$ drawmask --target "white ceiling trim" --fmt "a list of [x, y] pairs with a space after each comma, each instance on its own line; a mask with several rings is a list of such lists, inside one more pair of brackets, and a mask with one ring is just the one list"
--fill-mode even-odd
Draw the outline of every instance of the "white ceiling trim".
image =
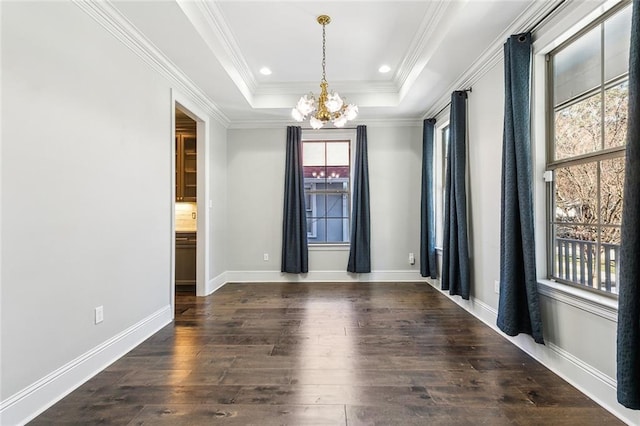
[[[355, 81], [351, 82], [330, 82], [331, 89], [343, 93], [388, 93], [397, 94], [398, 90], [394, 83], [389, 82], [371, 81]], [[263, 95], [286, 94], [297, 94], [298, 96], [313, 91], [319, 91], [320, 83], [320, 78], [316, 81], [289, 83], [266, 83], [260, 85], [255, 94], [256, 96]]]
[[175, 0], [179, 6], [210, 49], [214, 56], [218, 60], [247, 102], [254, 108], [254, 94], [257, 88], [257, 83], [229, 27], [226, 22], [220, 9], [215, 2], [206, 2], [199, 0]]
[[[353, 82], [349, 83], [343, 82], [332, 85], [332, 89], [341, 93], [344, 100], [348, 102], [352, 99], [359, 107], [394, 107], [399, 105], [400, 101], [397, 91], [392, 83], [374, 82]], [[259, 94], [254, 95], [253, 100], [253, 107], [257, 109], [286, 108], [290, 109], [297, 103], [300, 96], [312, 92], [319, 92], [319, 81], [316, 82], [288, 84], [270, 84], [261, 89]]]
[[[214, 2], [199, 0], [175, 0], [221, 64], [249, 105], [253, 108], [277, 108], [292, 102], [289, 95], [307, 93], [317, 86], [318, 82], [284, 83], [258, 83], [253, 73], [248, 65], [220, 7]], [[470, 0], [461, 0], [453, 2], [430, 2], [424, 18], [399, 67], [392, 82], [331, 82], [332, 89], [344, 94], [348, 91], [352, 93], [367, 94], [365, 102], [358, 97], [358, 104], [365, 106], [364, 102], [372, 106], [397, 106], [427, 65], [438, 46], [447, 33], [451, 24], [446, 24], [445, 16], [452, 16]], [[379, 100], [375, 101], [374, 93], [380, 94]]]
[[404, 59], [401, 64], [399, 72], [395, 81], [398, 88], [399, 99], [404, 98], [429, 62], [449, 30], [453, 19], [444, 19], [447, 15], [454, 16], [469, 0], [462, 0], [454, 2], [431, 2], [426, 12], [425, 17], [417, 34], [412, 42]]
[[[306, 92], [302, 92], [295, 95], [284, 95], [279, 94], [267, 95], [262, 95], [254, 99], [254, 109], [285, 109], [290, 111], [297, 103], [301, 94]], [[395, 93], [359, 93], [354, 101], [359, 107], [395, 107], [399, 105], [398, 95]], [[349, 102], [350, 98], [347, 93], [343, 93], [343, 99]]]
[[[243, 79], [249, 88], [254, 92], [258, 86], [256, 79], [248, 64], [241, 53], [241, 50], [235, 39], [231, 30], [227, 24], [221, 9], [216, 2], [199, 1], [197, 2], [203, 9], [203, 11], [217, 27], [220, 38], [226, 48], [232, 62]], [[178, 0], [182, 3], [186, 0]]]
[[72, 0], [77, 6], [90, 16], [117, 39], [145, 62], [175, 85], [178, 90], [191, 99], [206, 112], [227, 128], [231, 121], [224, 115], [216, 104], [191, 80], [128, 20], [108, 1], [97, 2], [85, 0]]
[[552, 12], [557, 13], [569, 3], [564, 0], [555, 0], [551, 1], [537, 2], [532, 3], [528, 8], [515, 19], [513, 23], [500, 34], [467, 70], [448, 89], [438, 102], [434, 103], [435, 104], [424, 113], [423, 119], [430, 118], [437, 114], [442, 114], [446, 109], [450, 102], [451, 93], [456, 90], [466, 89], [472, 86], [497, 64], [503, 60], [503, 46], [508, 37], [514, 34], [530, 31], [534, 25], [539, 24], [542, 19], [550, 19], [548, 15]]
[[[254, 129], [281, 128], [292, 125], [299, 126], [302, 124], [289, 120], [234, 120], [228, 128], [231, 130]], [[363, 121], [357, 120], [349, 123], [348, 127], [350, 128], [359, 125], [366, 125], [369, 127], [418, 127], [422, 125], [422, 120], [402, 118], [394, 119], [374, 119], [376, 118]]]
[[395, 77], [396, 87], [402, 87], [408, 78], [410, 73], [419, 61], [420, 58], [427, 49], [427, 47], [430, 43], [432, 36], [440, 22], [447, 8], [448, 4], [439, 2], [430, 2], [423, 20], [418, 29], [415, 36], [409, 45], [407, 52], [401, 62]]

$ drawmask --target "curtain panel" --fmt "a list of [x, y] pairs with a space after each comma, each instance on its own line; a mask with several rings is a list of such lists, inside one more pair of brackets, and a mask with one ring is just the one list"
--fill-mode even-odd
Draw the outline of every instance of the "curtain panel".
[[436, 120], [432, 118], [424, 120], [423, 125], [423, 144], [422, 167], [421, 204], [421, 222], [420, 245], [420, 268], [421, 276], [426, 277], [437, 278], [436, 254], [435, 249], [435, 216], [433, 194], [434, 196], [433, 179], [434, 144], [435, 126]]
[[530, 127], [530, 89], [531, 33], [510, 36], [504, 46], [505, 80], [505, 102], [503, 136], [502, 165], [501, 222], [500, 255], [500, 291], [497, 324], [500, 329], [508, 335], [513, 336], [523, 333], [531, 335], [537, 343], [544, 344], [536, 275], [534, 229], [532, 185], [532, 169]]
[[352, 205], [351, 232], [350, 250], [347, 271], [354, 273], [367, 273], [371, 272], [370, 252], [370, 214], [369, 191], [368, 157], [367, 148], [367, 128], [363, 125], [358, 125], [356, 137], [356, 156], [354, 168], [353, 197]]
[[619, 402], [627, 408], [640, 410], [640, 235], [640, 1], [635, 0], [633, 4], [629, 67], [629, 91], [628, 124], [625, 171], [624, 200], [622, 219], [619, 280], [620, 281], [617, 332], [617, 397]]
[[306, 213], [304, 191], [304, 181], [302, 155], [301, 126], [288, 126], [287, 129], [284, 198], [282, 246], [282, 253], [281, 272], [299, 274], [308, 272], [308, 257]]
[[443, 243], [443, 255], [441, 285], [443, 290], [449, 290], [451, 295], [460, 295], [463, 299], [468, 300], [470, 295], [470, 282], [469, 249], [467, 226], [466, 183], [466, 107], [467, 91], [457, 91], [452, 94], [451, 103], [449, 152], [446, 170], [445, 185], [444, 234]]

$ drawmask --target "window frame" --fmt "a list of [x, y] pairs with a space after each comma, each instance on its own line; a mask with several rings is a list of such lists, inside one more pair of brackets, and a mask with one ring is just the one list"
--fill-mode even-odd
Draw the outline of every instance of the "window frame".
[[435, 129], [435, 133], [434, 172], [434, 183], [435, 189], [434, 193], [435, 199], [435, 226], [436, 236], [435, 249], [441, 252], [443, 247], [445, 191], [446, 164], [448, 155], [448, 141], [445, 137], [449, 137], [450, 123], [448, 119], [439, 124]]
[[[558, 290], [563, 286], [575, 289], [566, 293], [585, 296], [582, 292], [594, 294], [585, 298], [602, 302], [601, 295], [616, 303], [605, 303], [607, 308], [617, 307], [617, 293], [556, 277], [554, 272], [556, 243], [555, 228], [564, 224], [556, 219], [555, 211], [556, 207], [555, 190], [556, 170], [567, 167], [588, 164], [595, 164], [597, 176], [596, 192], [598, 207], [597, 223], [591, 224], [575, 224], [581, 226], [592, 226], [597, 229], [597, 239], [594, 243], [597, 254], [604, 243], [601, 239], [601, 230], [605, 228], [619, 228], [619, 226], [602, 223], [600, 209], [601, 187], [601, 162], [613, 159], [625, 158], [626, 145], [606, 148], [603, 146], [594, 152], [556, 159], [555, 125], [557, 112], [561, 111], [598, 94], [601, 98], [600, 115], [600, 142], [604, 141], [606, 128], [604, 128], [606, 91], [628, 81], [629, 75], [628, 71], [607, 81], [605, 72], [604, 23], [619, 12], [631, 5], [631, 1], [623, 0], [596, 16], [568, 37], [545, 52], [538, 52], [537, 56], [543, 56], [545, 64], [544, 68], [545, 108], [545, 154], [544, 158], [545, 204], [545, 268], [546, 283], [552, 282]], [[553, 56], [599, 26], [602, 26], [600, 38], [601, 46], [600, 59], [600, 82], [598, 87], [586, 91], [555, 105], [554, 94], [554, 77]], [[598, 287], [602, 287], [601, 262], [597, 260], [595, 273]], [[570, 221], [566, 226], [571, 226]], [[610, 317], [610, 311], [606, 316]]]
[[[304, 182], [305, 194], [309, 193], [309, 200], [312, 208], [307, 208], [306, 201], [306, 196], [305, 199], [305, 212], [311, 212], [311, 216], [314, 217], [314, 213], [317, 208], [317, 202], [316, 195], [312, 189], [315, 185], [315, 183], [310, 183], [311, 187], [312, 187], [308, 193], [306, 190], [307, 186]], [[313, 221], [312, 225], [311, 230], [307, 229], [307, 238], [315, 238], [317, 235], [317, 223]]]
[[[355, 153], [356, 129], [338, 129], [330, 128], [317, 130], [303, 129], [301, 139], [304, 148], [304, 142], [334, 142], [343, 141], [349, 143], [349, 183], [347, 207], [348, 219], [348, 232], [350, 237], [351, 225], [351, 217], [353, 198], [353, 175], [355, 159]], [[308, 249], [312, 251], [338, 250], [337, 251], [349, 250], [351, 242], [316, 242], [308, 241]]]

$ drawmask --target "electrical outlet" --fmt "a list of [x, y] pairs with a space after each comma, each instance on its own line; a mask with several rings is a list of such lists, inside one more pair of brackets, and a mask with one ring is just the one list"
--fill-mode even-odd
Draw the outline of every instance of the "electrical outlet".
[[95, 308], [95, 324], [99, 324], [99, 323], [103, 322], [104, 318], [103, 306], [99, 306]]
[[409, 264], [414, 265], [415, 263], [415, 258], [414, 253], [409, 253]]
[[496, 294], [499, 294], [500, 290], [500, 282], [497, 280], [495, 280], [494, 283], [494, 290]]
[[269, 261], [269, 255], [268, 253], [264, 253], [263, 256], [263, 260], [265, 261]]

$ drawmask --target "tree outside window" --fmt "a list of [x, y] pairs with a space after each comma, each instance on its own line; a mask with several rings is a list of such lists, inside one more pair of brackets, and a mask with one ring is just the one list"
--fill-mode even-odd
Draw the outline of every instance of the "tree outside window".
[[550, 216], [550, 232], [551, 238], [549, 261], [551, 279], [612, 294], [618, 294], [618, 257], [620, 241], [628, 102], [628, 41], [630, 37], [631, 7], [627, 4], [549, 55], [549, 74], [553, 82], [552, 111], [552, 154], [546, 168], [553, 171], [553, 185]]

